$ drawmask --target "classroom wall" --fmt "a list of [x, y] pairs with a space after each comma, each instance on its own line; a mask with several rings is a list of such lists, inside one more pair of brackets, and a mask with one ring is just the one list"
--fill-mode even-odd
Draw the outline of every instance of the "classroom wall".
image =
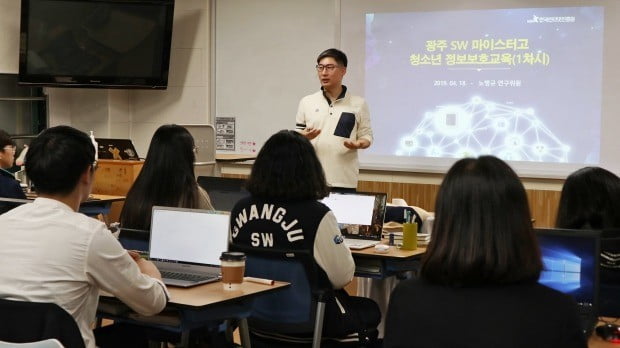
[[[93, 130], [97, 137], [132, 138], [140, 155], [145, 156], [152, 135], [157, 127], [166, 123], [189, 124], [209, 124], [208, 82], [209, 64], [209, 29], [210, 23], [209, 0], [180, 0], [175, 5], [169, 84], [166, 91], [56, 88], [46, 88], [46, 92], [49, 96], [49, 125], [68, 124], [87, 132]], [[20, 0], [0, 0], [0, 73], [18, 73], [19, 25]]]
[[[128, 137], [133, 139], [140, 154], [145, 156], [152, 133], [160, 125], [166, 123], [204, 124], [209, 122], [209, 104], [210, 28], [210, 13], [209, 0], [181, 0], [176, 2], [172, 44], [171, 63], [168, 89], [164, 91], [132, 90], [114, 90], [47, 88], [50, 107], [50, 125], [69, 124], [85, 131], [93, 130], [98, 137]], [[412, 204], [417, 204], [431, 211], [434, 204], [433, 193], [442, 180], [442, 174], [362, 170], [360, 178], [364, 187], [386, 189], [392, 198], [401, 195]], [[18, 73], [19, 26], [20, 0], [0, 0], [0, 73]], [[537, 211], [554, 213], [554, 197], [561, 188], [562, 180], [524, 179], [524, 183], [533, 200], [532, 205], [538, 206]], [[249, 175], [249, 165], [223, 165], [222, 172], [226, 175]], [[547, 220], [553, 220], [550, 215]]]

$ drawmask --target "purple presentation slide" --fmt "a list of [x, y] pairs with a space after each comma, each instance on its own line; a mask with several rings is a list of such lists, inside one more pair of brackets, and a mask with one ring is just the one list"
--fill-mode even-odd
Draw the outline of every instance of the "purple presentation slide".
[[366, 14], [366, 45], [365, 94], [371, 110], [375, 142], [368, 152], [373, 155], [457, 158], [492, 154], [506, 160], [541, 162], [582, 163], [596, 164], [600, 158], [603, 33], [604, 7], [564, 7], [560, 8], [543, 8]]

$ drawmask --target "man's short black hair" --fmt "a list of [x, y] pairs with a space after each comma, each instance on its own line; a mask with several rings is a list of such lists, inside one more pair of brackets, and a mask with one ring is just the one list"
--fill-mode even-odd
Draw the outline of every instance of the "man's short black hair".
[[317, 59], [317, 65], [323, 58], [328, 57], [330, 57], [334, 59], [339, 64], [345, 67], [347, 67], [348, 61], [347, 57], [345, 53], [335, 48], [330, 48], [320, 53]]
[[28, 176], [34, 184], [37, 192], [48, 194], [68, 194], [75, 188], [82, 173], [90, 166], [94, 166], [95, 160], [95, 148], [89, 136], [85, 133], [69, 126], [57, 126], [45, 130], [31, 142], [26, 157], [26, 171]]

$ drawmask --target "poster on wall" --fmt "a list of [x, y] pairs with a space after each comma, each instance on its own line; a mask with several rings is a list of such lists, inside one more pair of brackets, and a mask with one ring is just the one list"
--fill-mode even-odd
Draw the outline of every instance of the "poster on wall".
[[216, 117], [216, 150], [235, 151], [235, 117]]

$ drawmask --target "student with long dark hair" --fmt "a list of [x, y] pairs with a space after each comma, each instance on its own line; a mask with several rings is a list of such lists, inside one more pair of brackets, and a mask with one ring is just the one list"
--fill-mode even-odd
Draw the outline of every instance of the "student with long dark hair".
[[[583, 167], [568, 176], [563, 186], [557, 215], [556, 226], [561, 228], [578, 229], [592, 229], [605, 230], [609, 233], [618, 233], [620, 229], [620, 178], [612, 172], [600, 167]], [[618, 299], [618, 286], [620, 286], [620, 250], [616, 241], [603, 240], [601, 247], [600, 268], [600, 281], [599, 298], [602, 311], [620, 312], [620, 299]]]
[[384, 348], [401, 347], [587, 347], [580, 328], [575, 304], [572, 298], [537, 283], [542, 267], [541, 256], [532, 226], [526, 193], [517, 175], [506, 163], [492, 156], [482, 156], [477, 159], [468, 158], [457, 161], [447, 173], [438, 193], [432, 238], [422, 262], [420, 279], [403, 281], [392, 293], [387, 315]]
[[[323, 333], [325, 337], [339, 338], [350, 337], [359, 339], [376, 335], [376, 328], [380, 320], [379, 308], [375, 302], [366, 298], [348, 296], [342, 288], [352, 280], [354, 274], [355, 266], [350, 250], [345, 246], [334, 214], [330, 209], [317, 200], [326, 197], [329, 191], [321, 164], [309, 140], [297, 132], [284, 130], [270, 137], [261, 149], [256, 159], [246, 186], [251, 195], [237, 202], [231, 213], [232, 244], [258, 249], [283, 250], [301, 250], [310, 251], [318, 267], [323, 271], [319, 277], [319, 284], [330, 284], [336, 290], [336, 299], [327, 303]], [[256, 230], [267, 237], [261, 241], [256, 238]], [[274, 303], [275, 309], [279, 305]]]
[[152, 207], [155, 205], [164, 206], [205, 209], [213, 209], [207, 193], [197, 184], [194, 172], [195, 152], [194, 139], [186, 128], [176, 125], [163, 125], [156, 130], [151, 141], [145, 162], [141, 171], [126, 197], [123, 209], [120, 217], [121, 227], [142, 230], [150, 230]]
[[580, 229], [584, 228], [595, 229], [620, 228], [620, 178], [613, 173], [600, 167], [584, 167], [569, 175], [564, 183], [559, 205], [556, 226], [561, 228]]

